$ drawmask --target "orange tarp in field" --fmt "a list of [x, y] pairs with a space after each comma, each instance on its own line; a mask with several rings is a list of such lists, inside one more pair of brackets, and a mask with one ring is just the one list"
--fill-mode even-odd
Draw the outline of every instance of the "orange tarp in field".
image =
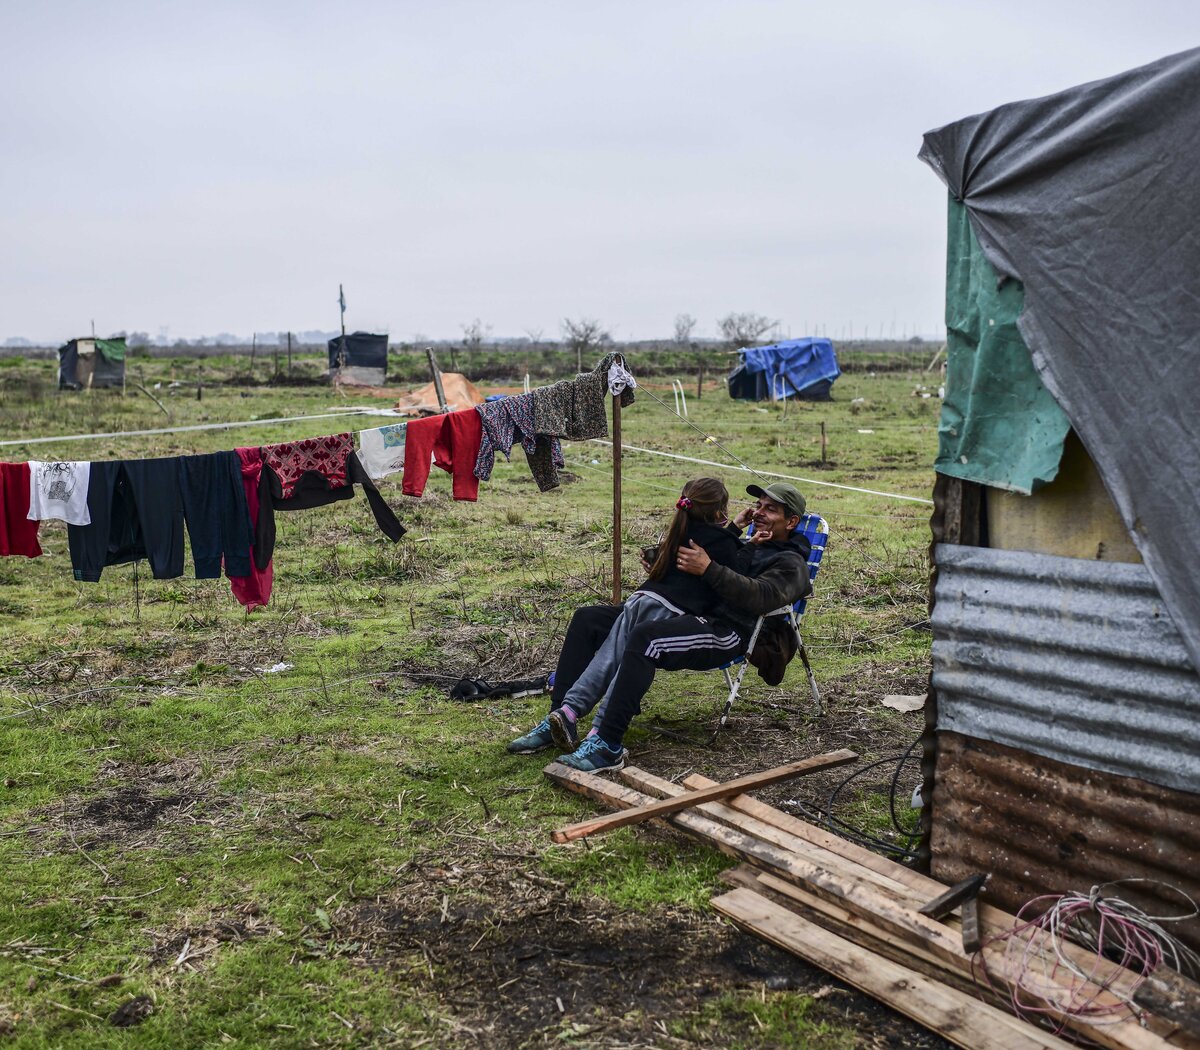
[[[454, 411], [473, 407], [484, 402], [485, 398], [469, 379], [459, 373], [442, 373], [441, 380], [448, 409]], [[436, 413], [440, 411], [435, 385], [431, 382], [425, 386], [402, 396], [397, 402], [395, 407], [399, 413], [407, 415], [419, 415], [425, 413]]]

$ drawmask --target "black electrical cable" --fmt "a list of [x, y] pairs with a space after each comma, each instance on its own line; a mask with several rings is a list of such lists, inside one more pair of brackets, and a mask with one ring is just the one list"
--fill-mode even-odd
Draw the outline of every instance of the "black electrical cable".
[[[895, 799], [900, 776], [920, 741], [918, 736], [902, 754], [885, 757], [858, 768], [842, 779], [831, 792], [822, 809], [818, 810], [795, 800], [791, 804], [817, 822], [836, 831], [860, 845], [890, 853], [906, 859], [916, 859], [916, 853], [909, 847], [919, 836], [919, 828], [908, 828], [903, 826], [896, 811]], [[832, 813], [840, 794], [857, 778], [873, 769], [893, 763], [897, 765], [890, 780], [889, 793], [889, 811], [893, 827], [904, 841], [903, 845], [887, 841], [850, 824]]]
[[918, 838], [920, 833], [919, 826], [909, 829], [902, 826], [896, 811], [896, 794], [900, 775], [916, 747], [921, 743], [921, 737], [917, 737], [908, 747], [898, 762], [896, 769], [892, 776], [889, 793], [889, 806], [893, 827], [910, 841]]
[[868, 834], [835, 816], [831, 816], [827, 819], [820, 811], [797, 800], [791, 800], [786, 804], [814, 823], [828, 827], [840, 836], [868, 849], [889, 854], [904, 860], [917, 860], [917, 853], [905, 847]]

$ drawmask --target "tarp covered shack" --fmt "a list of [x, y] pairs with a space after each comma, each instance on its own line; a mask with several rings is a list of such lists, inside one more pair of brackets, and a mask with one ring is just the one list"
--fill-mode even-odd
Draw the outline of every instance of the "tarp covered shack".
[[59, 365], [59, 389], [75, 390], [124, 386], [126, 346], [124, 337], [102, 339], [92, 338], [73, 339], [58, 349]]
[[1038, 895], [1101, 887], [1159, 916], [1192, 916], [1171, 925], [1173, 934], [1200, 951], [1200, 920], [1182, 894], [1200, 902], [1200, 534], [1200, 427], [1196, 426], [1200, 368], [1200, 238], [1194, 218], [1200, 208], [1200, 53], [1197, 49], [1041, 99], [1013, 103], [928, 133], [920, 154], [949, 188], [946, 308], [948, 359], [934, 494], [932, 665], [923, 748], [923, 851], [934, 875], [946, 883], [987, 871], [990, 898], [1013, 909]]
[[328, 341], [329, 376], [332, 381], [379, 386], [384, 385], [388, 360], [388, 336], [384, 334], [374, 334], [359, 331], [345, 336], [338, 336]]
[[803, 338], [740, 351], [740, 360], [727, 378], [730, 396], [736, 399], [776, 401], [794, 397], [806, 400], [830, 400], [830, 390], [840, 371], [832, 342], [822, 338]]

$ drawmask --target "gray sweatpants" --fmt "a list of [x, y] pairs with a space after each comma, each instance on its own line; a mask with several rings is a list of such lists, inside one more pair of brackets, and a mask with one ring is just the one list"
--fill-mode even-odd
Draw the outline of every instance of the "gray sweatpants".
[[679, 615], [651, 596], [639, 591], [634, 593], [626, 600], [621, 614], [614, 623], [609, 634], [584, 671], [564, 696], [562, 705], [570, 708], [579, 718], [601, 703], [593, 723], [598, 724], [603, 717], [620, 664], [621, 657], [628, 643], [629, 635], [638, 625]]

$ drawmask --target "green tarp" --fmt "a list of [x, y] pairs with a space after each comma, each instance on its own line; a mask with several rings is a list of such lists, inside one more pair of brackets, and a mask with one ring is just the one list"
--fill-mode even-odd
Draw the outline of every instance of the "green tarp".
[[99, 353], [109, 362], [124, 361], [126, 352], [125, 339], [95, 339], [95, 345]]
[[1029, 494], [1056, 477], [1070, 423], [1035, 372], [1030, 352], [1015, 325], [1024, 305], [1024, 287], [1018, 280], [998, 281], [998, 275], [981, 250], [962, 203], [949, 198], [946, 296], [947, 372], [939, 430], [939, 447], [935, 467], [938, 472], [994, 487]]

